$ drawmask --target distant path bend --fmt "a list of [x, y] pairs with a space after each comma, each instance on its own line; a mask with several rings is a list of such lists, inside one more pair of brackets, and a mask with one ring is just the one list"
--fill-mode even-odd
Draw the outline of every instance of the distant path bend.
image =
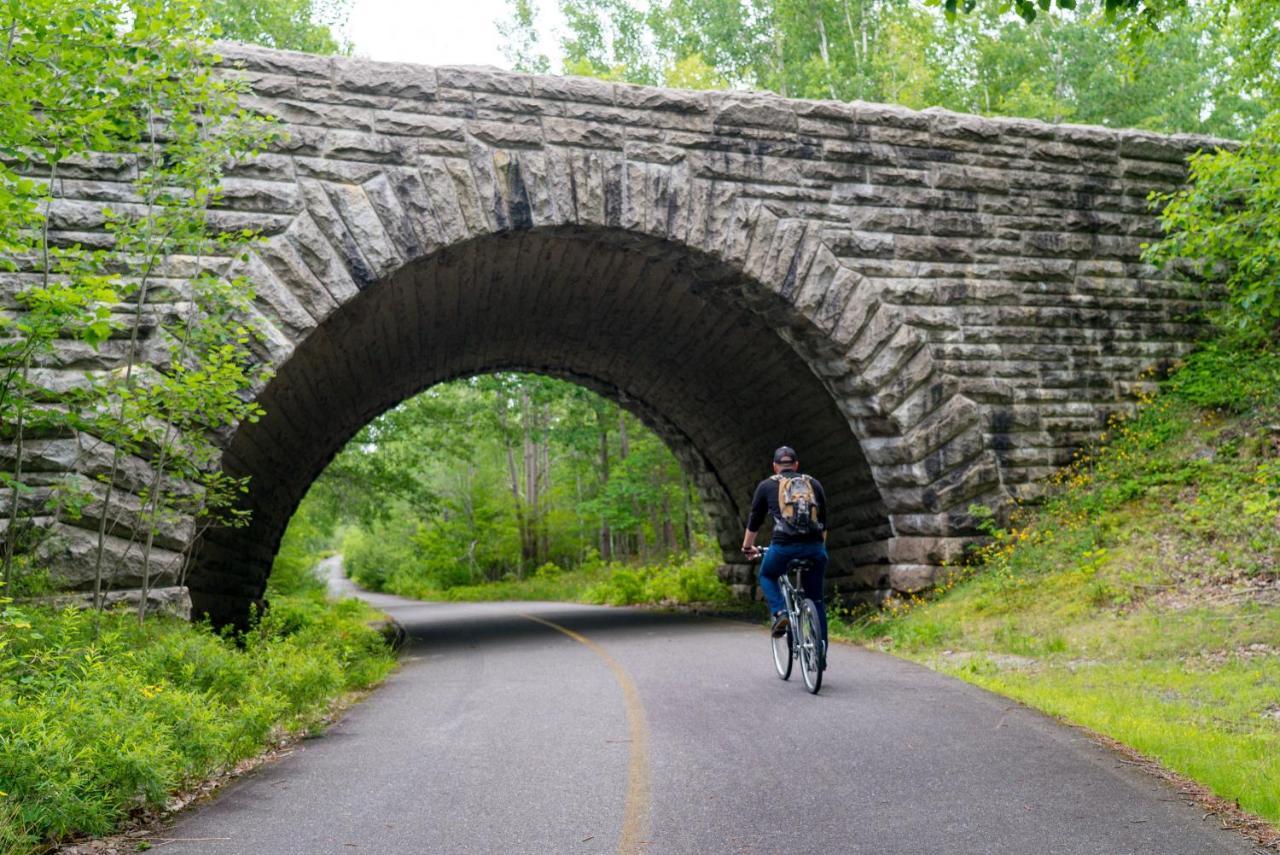
[[[809, 696], [797, 682], [779, 682], [768, 659], [767, 635], [759, 627], [691, 616], [553, 603], [428, 604], [379, 594], [360, 594], [402, 623], [410, 634], [402, 669], [324, 735], [230, 787], [212, 803], [182, 816], [167, 836], [188, 841], [161, 844], [167, 853], [326, 853], [946, 853], [1092, 855], [1242, 855], [1255, 851], [1246, 840], [1206, 822], [1167, 785], [1133, 768], [1081, 734], [1017, 704], [913, 664], [862, 649], [836, 644], [821, 695]], [[645, 780], [637, 796], [635, 774], [636, 724], [630, 702], [642, 706]], [[332, 586], [348, 590], [335, 557], [324, 564]]]

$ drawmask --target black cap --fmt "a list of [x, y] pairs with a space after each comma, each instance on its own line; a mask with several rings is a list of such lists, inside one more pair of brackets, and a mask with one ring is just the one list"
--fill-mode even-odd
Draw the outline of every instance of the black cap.
[[781, 446], [774, 451], [773, 458], [774, 464], [791, 463], [795, 463], [797, 460], [795, 450], [788, 446]]

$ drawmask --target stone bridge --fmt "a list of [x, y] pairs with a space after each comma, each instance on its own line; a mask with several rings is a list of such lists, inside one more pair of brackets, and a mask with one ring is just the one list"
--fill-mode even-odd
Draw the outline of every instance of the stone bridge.
[[[253, 84], [252, 106], [282, 118], [289, 138], [227, 180], [223, 220], [260, 228], [267, 237], [242, 268], [254, 280], [274, 378], [256, 394], [267, 415], [226, 438], [225, 468], [252, 477], [249, 527], [204, 534], [187, 577], [196, 609], [229, 620], [261, 596], [283, 529], [309, 485], [346, 441], [373, 417], [436, 382], [496, 370], [526, 370], [571, 378], [622, 403], [664, 436], [703, 494], [734, 584], [749, 585], [749, 570], [734, 561], [750, 492], [777, 444], [791, 444], [831, 494], [832, 584], [865, 597], [926, 586], [976, 533], [969, 505], [1035, 496], [1038, 483], [1131, 402], [1145, 370], [1183, 354], [1198, 333], [1191, 304], [1140, 259], [1140, 245], [1158, 234], [1147, 193], [1179, 185], [1201, 139], [857, 103], [801, 101], [753, 93], [676, 91], [469, 67], [424, 67], [225, 46], [225, 59]], [[129, 174], [85, 169], [53, 214], [61, 240], [81, 239], [102, 225], [94, 210], [129, 203]], [[84, 585], [90, 529], [98, 527], [91, 509], [79, 523], [63, 523], [55, 557], [69, 585]], [[64, 438], [32, 443], [28, 469], [102, 471], [110, 453], [72, 455]], [[126, 504], [109, 552], [119, 564], [116, 586], [134, 584]], [[191, 527], [162, 531], [162, 584], [172, 584]], [[111, 367], [112, 349], [62, 359], [53, 369], [72, 372]], [[135, 491], [146, 479], [147, 461], [136, 459], [121, 472], [120, 487]]]

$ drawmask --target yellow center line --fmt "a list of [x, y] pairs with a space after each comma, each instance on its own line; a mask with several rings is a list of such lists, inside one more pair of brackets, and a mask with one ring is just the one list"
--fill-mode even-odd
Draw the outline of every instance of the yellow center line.
[[570, 629], [531, 614], [520, 612], [520, 616], [559, 631], [592, 650], [607, 664], [622, 690], [627, 713], [630, 746], [627, 793], [625, 800], [623, 821], [617, 850], [620, 855], [635, 855], [642, 852], [649, 826], [650, 804], [650, 775], [648, 763], [648, 732], [644, 709], [637, 688], [627, 671], [597, 643]]

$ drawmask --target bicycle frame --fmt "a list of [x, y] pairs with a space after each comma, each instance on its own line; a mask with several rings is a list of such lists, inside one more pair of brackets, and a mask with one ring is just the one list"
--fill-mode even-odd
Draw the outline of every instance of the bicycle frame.
[[[802, 574], [813, 567], [808, 561], [796, 560], [788, 565], [787, 571], [779, 579], [780, 586], [789, 620], [790, 649], [793, 660], [798, 661], [803, 672], [809, 671], [807, 659], [815, 656], [818, 685], [821, 681], [821, 672], [824, 668], [825, 651], [818, 649], [807, 649], [801, 627], [802, 616], [801, 605], [805, 600], [803, 589]], [[823, 640], [818, 639], [816, 644], [821, 645]], [[811, 687], [811, 691], [816, 692], [817, 688]]]
[[[812, 569], [812, 562], [804, 559], [792, 559], [778, 579], [788, 623], [786, 634], [772, 637], [774, 663], [779, 677], [785, 681], [790, 678], [794, 661], [800, 663], [805, 685], [815, 695], [821, 686], [826, 654], [825, 644], [818, 622], [817, 607], [804, 593], [802, 574]], [[786, 638], [786, 651], [784, 655], [779, 642]], [[762, 557], [767, 548], [756, 552], [755, 557]], [[808, 624], [808, 632], [803, 628]]]
[[[779, 578], [780, 585], [784, 599], [785, 606], [789, 619], [789, 630], [792, 635], [793, 647], [793, 658], [798, 658], [800, 647], [799, 628], [800, 610], [799, 605], [801, 598], [797, 596], [797, 591], [802, 590], [801, 575], [805, 568], [798, 567], [794, 570], [788, 567], [788, 571]], [[794, 571], [795, 577], [795, 582], [793, 582], [791, 576]]]

